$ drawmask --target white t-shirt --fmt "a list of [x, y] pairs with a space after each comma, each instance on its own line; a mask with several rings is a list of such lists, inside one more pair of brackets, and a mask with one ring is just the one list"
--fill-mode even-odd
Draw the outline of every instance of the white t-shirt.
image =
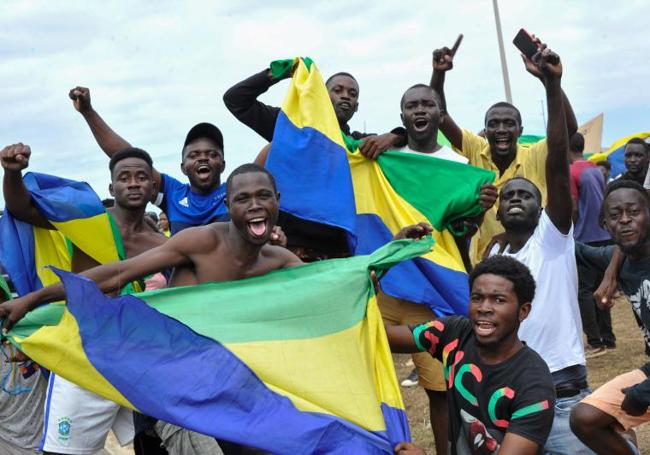
[[509, 253], [509, 247], [502, 253], [520, 261], [529, 268], [536, 282], [536, 290], [531, 312], [521, 325], [519, 331], [519, 338], [524, 341], [542, 357], [552, 373], [570, 366], [585, 364], [584, 349], [582, 337], [582, 326], [578, 302], [578, 280], [573, 233], [573, 226], [568, 234], [562, 234], [553, 223], [544, 209], [540, 217], [538, 225], [532, 235], [520, 251], [513, 254]]
[[438, 150], [432, 153], [427, 153], [416, 151], [412, 149], [406, 146], [398, 150], [406, 153], [411, 153], [426, 156], [430, 156], [441, 159], [458, 162], [464, 164], [468, 164], [468, 159], [454, 151], [449, 147], [443, 146]]

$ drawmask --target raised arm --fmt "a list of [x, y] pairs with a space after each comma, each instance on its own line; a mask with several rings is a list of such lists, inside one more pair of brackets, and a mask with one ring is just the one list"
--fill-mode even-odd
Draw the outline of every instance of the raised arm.
[[[187, 251], [196, 248], [200, 240], [196, 239], [197, 229], [206, 229], [204, 227], [186, 229], [171, 238], [163, 244], [144, 253], [129, 259], [98, 266], [90, 269], [81, 274], [93, 280], [104, 293], [112, 293], [117, 292], [130, 282], [163, 270], [187, 264], [191, 262]], [[2, 330], [8, 330], [29, 311], [41, 304], [65, 299], [63, 284], [59, 283], [41, 289], [11, 301], [0, 304], [0, 319], [5, 319]]]
[[[91, 104], [91, 98], [89, 88], [78, 86], [70, 90], [69, 97], [73, 102], [73, 106], [84, 118], [97, 142], [100, 147], [109, 158], [118, 152], [126, 148], [131, 147], [131, 144], [124, 139], [113, 130], [94, 109]], [[154, 167], [153, 172], [153, 176], [158, 188], [161, 188], [161, 175]], [[152, 202], [157, 198], [157, 192], [153, 195]]]
[[[562, 88], [562, 96], [564, 109], [566, 120], [567, 131], [570, 139], [577, 131], [578, 126], [576, 117], [568, 98]], [[527, 71], [539, 80], [545, 86], [545, 80], [544, 76], [536, 64], [531, 60], [522, 54], [521, 56]], [[533, 34], [533, 38], [538, 47], [542, 47], [541, 41]]]
[[266, 69], [236, 84], [226, 91], [223, 96], [223, 100], [228, 110], [240, 121], [252, 129], [269, 142], [272, 141], [275, 125], [280, 108], [267, 105], [257, 100], [257, 98], [264, 93], [273, 85], [286, 78], [291, 77], [291, 74], [286, 74], [284, 78], [273, 79], [270, 69]]
[[36, 207], [30, 194], [24, 183], [22, 175], [22, 171], [28, 167], [31, 150], [29, 146], [18, 143], [4, 148], [0, 153], [0, 162], [4, 170], [3, 187], [3, 193], [7, 210], [18, 220], [40, 227], [48, 229], [55, 229], [40, 212]]
[[548, 110], [547, 138], [548, 154], [546, 162], [546, 170], [547, 192], [548, 201], [545, 209], [550, 219], [561, 232], [567, 234], [571, 228], [573, 208], [570, 187], [570, 179], [568, 155], [568, 134], [561, 86], [562, 66], [559, 56], [543, 45], [537, 62], [537, 66], [544, 77]]
[[74, 108], [83, 116], [97, 142], [100, 147], [109, 158], [119, 151], [132, 145], [111, 129], [102, 118], [94, 109], [91, 104], [90, 92], [88, 88], [78, 86], [70, 90], [69, 96], [73, 103]]
[[430, 85], [436, 92], [439, 95], [441, 104], [440, 110], [443, 115], [440, 124], [440, 129], [455, 149], [462, 149], [462, 131], [449, 114], [444, 91], [444, 86], [446, 73], [453, 68], [453, 59], [455, 55], [455, 50], [444, 47], [440, 49], [436, 49], [433, 53], [433, 70]]

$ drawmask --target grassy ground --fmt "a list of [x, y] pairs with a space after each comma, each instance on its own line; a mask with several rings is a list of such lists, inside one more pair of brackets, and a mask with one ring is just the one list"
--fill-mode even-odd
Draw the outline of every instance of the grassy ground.
[[[617, 337], [617, 349], [588, 362], [589, 382], [593, 390], [594, 389], [616, 375], [638, 367], [646, 362], [647, 358], [644, 353], [644, 344], [628, 303], [622, 299], [613, 310], [612, 317], [614, 325], [614, 331]], [[414, 441], [425, 448], [428, 453], [434, 454], [433, 438], [428, 413], [428, 405], [425, 393], [418, 387], [402, 388], [403, 395]], [[637, 436], [642, 454], [650, 454], [650, 424], [637, 429]], [[394, 358], [398, 376], [400, 380], [410, 373], [411, 368], [405, 365], [410, 356], [397, 354]], [[105, 453], [112, 455], [125, 455], [134, 453], [131, 448], [119, 448], [112, 434], [107, 444]]]
[[[636, 368], [645, 363], [648, 359], [644, 353], [644, 345], [643, 340], [629, 305], [626, 300], [620, 300], [613, 310], [612, 315], [615, 334], [617, 338], [617, 349], [610, 351], [606, 354], [588, 361], [589, 384], [594, 389], [620, 373]], [[426, 449], [427, 453], [435, 454], [431, 427], [429, 422], [427, 398], [422, 389], [418, 387], [402, 388], [403, 395], [414, 441]], [[637, 428], [637, 436], [640, 448], [642, 454], [650, 455], [650, 424]], [[411, 356], [397, 354], [394, 358], [398, 376], [400, 382], [412, 369], [405, 364]]]

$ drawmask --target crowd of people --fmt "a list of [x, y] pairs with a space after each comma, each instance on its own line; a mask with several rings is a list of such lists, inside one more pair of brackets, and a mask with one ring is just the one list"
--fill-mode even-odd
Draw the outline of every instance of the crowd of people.
[[[478, 135], [460, 127], [450, 112], [444, 88], [458, 49], [440, 48], [433, 52], [433, 71], [430, 84], [416, 84], [405, 90], [400, 103], [401, 125], [382, 135], [353, 132], [348, 124], [357, 110], [360, 92], [357, 80], [350, 73], [338, 72], [325, 81], [342, 134], [362, 140], [359, 152], [371, 161], [389, 149], [463, 163], [496, 172], [494, 185], [484, 185], [475, 198], [484, 211], [480, 217], [462, 220], [468, 229], [455, 239], [469, 276], [469, 313], [439, 318], [428, 306], [394, 298], [378, 288], [378, 301], [392, 352], [412, 353], [419, 384], [428, 397], [436, 454], [639, 454], [633, 429], [650, 419], [650, 364], [629, 372], [592, 391], [587, 380], [586, 359], [617, 348], [610, 315], [613, 290], [619, 286], [629, 300], [650, 356], [650, 225], [648, 143], [633, 138], [625, 147], [626, 172], [609, 183], [609, 162], [592, 163], [583, 158], [584, 144], [571, 104], [561, 85], [563, 68], [559, 56], [540, 41], [534, 58], [523, 57], [525, 69], [543, 85], [548, 111], [546, 139], [530, 146], [517, 143], [523, 129], [521, 114], [514, 105], [499, 101], [486, 110], [484, 128]], [[72, 270], [94, 280], [103, 292], [114, 295], [124, 291], [124, 283], [146, 280], [147, 289], [243, 279], [308, 262], [350, 255], [344, 231], [309, 221], [282, 212], [274, 177], [264, 166], [271, 149], [267, 145], [253, 162], [234, 169], [222, 184], [226, 164], [222, 131], [208, 122], [191, 127], [183, 143], [180, 163], [185, 182], [158, 171], [150, 155], [115, 133], [93, 107], [89, 89], [75, 86], [68, 95], [109, 160], [110, 202], [107, 209], [119, 230], [124, 246], [123, 261], [101, 265], [72, 244]], [[254, 453], [254, 449], [240, 446], [133, 413], [54, 374], [48, 376], [9, 344], [2, 344], [2, 393], [0, 397], [0, 454], [91, 454], [103, 448], [110, 429], [124, 445], [133, 440], [136, 454], [185, 454]], [[268, 68], [228, 88], [223, 97], [229, 112], [271, 144], [280, 110], [257, 99], [278, 81]], [[46, 229], [57, 229], [37, 209], [22, 177], [32, 155], [30, 147], [18, 142], [0, 151], [6, 209], [18, 220]], [[15, 298], [5, 289], [0, 313], [5, 331], [39, 305], [65, 298], [60, 283]], [[402, 226], [395, 238], [420, 238], [432, 232], [428, 224]], [[423, 454], [424, 450], [405, 440], [394, 448], [397, 454]], [[163, 212], [158, 215], [145, 211], [151, 201]], [[450, 147], [438, 143], [439, 129], [450, 142]]]

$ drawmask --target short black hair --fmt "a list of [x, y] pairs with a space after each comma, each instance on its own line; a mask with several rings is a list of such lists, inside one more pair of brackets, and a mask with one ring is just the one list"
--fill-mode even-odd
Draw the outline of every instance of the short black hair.
[[400, 101], [400, 109], [403, 109], [404, 101], [405, 100], [405, 96], [410, 90], [418, 88], [425, 88], [430, 90], [433, 92], [435, 101], [439, 109], [441, 109], [441, 100], [439, 95], [433, 88], [426, 84], [419, 83], [413, 85], [406, 90], [403, 94]]
[[649, 145], [643, 139], [635, 137], [631, 139], [626, 143], [625, 147], [626, 149], [629, 144], [635, 145], [642, 145], [646, 154], [648, 154]]
[[605, 167], [607, 169], [611, 171], [611, 163], [607, 160], [606, 159], [597, 162], [596, 165], [599, 166]]
[[515, 112], [515, 116], [518, 123], [521, 128], [522, 124], [522, 120], [520, 112], [515, 106], [510, 103], [506, 102], [498, 102], [489, 107], [486, 112], [484, 120], [484, 124], [488, 123], [487, 122], [487, 117], [490, 111], [496, 108], [499, 108], [504, 107], [513, 109]]
[[271, 182], [274, 191], [277, 192], [277, 189], [275, 179], [271, 173], [265, 168], [256, 164], [252, 163], [248, 163], [242, 165], [238, 167], [231, 173], [227, 179], [226, 184], [226, 198], [230, 193], [233, 178], [238, 175], [249, 173], [253, 173], [257, 172], [262, 173], [267, 175]]
[[[535, 195], [541, 206], [543, 197], [542, 196], [541, 192], [535, 183], [533, 182], [529, 179], [522, 176], [516, 176], [509, 179], [502, 188], [501, 191], [503, 191], [503, 189], [510, 181], [515, 180], [521, 180], [525, 181], [529, 183], [533, 186]], [[499, 195], [500, 197], [500, 192]]]
[[642, 196], [646, 203], [649, 210], [650, 210], [650, 198], [647, 192], [641, 184], [634, 180], [622, 178], [613, 181], [608, 184], [605, 192], [599, 215], [599, 221], [601, 225], [603, 224], [605, 217], [604, 209], [607, 198], [615, 191], [622, 189], [630, 189], [638, 191]]
[[351, 74], [347, 72], [337, 72], [329, 77], [326, 81], [325, 86], [329, 87], [330, 82], [336, 77], [341, 76], [346, 76], [354, 80], [357, 84], [358, 86], [358, 82], [355, 77]]
[[535, 295], [536, 283], [528, 267], [519, 261], [511, 257], [502, 255], [494, 255], [478, 263], [469, 276], [469, 286], [471, 291], [474, 281], [480, 276], [486, 274], [493, 274], [501, 277], [511, 282], [520, 306], [525, 303], [532, 302]]
[[151, 171], [153, 171], [153, 162], [151, 156], [145, 151], [139, 148], [132, 147], [128, 147], [119, 151], [110, 158], [109, 165], [109, 169], [112, 174], [117, 163], [122, 160], [133, 157], [141, 159], [146, 162]]
[[569, 146], [570, 151], [576, 153], [583, 153], [585, 145], [585, 141], [584, 137], [580, 132], [576, 132], [570, 139]]

